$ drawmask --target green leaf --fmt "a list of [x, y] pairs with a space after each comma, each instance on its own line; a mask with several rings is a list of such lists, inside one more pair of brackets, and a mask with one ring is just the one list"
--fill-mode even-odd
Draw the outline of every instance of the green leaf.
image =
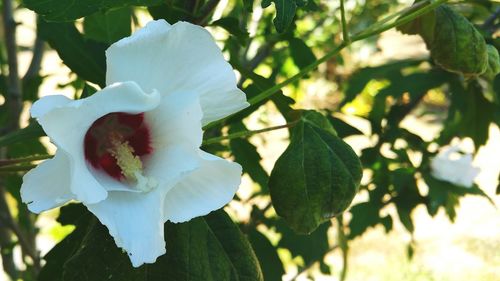
[[319, 113], [312, 111], [295, 111], [298, 116], [297, 123], [291, 130], [291, 143], [277, 161], [270, 176], [269, 185], [273, 205], [278, 215], [284, 218], [290, 227], [300, 233], [310, 233], [322, 223], [343, 212], [350, 204], [358, 189], [362, 174], [362, 169], [359, 159], [349, 145], [342, 141], [337, 135], [327, 118]]
[[80, 99], [88, 97], [92, 95], [98, 91], [98, 90], [91, 85], [87, 83], [85, 83], [81, 93], [80, 98], [79, 96]]
[[439, 207], [444, 207], [446, 212], [452, 221], [456, 214], [455, 209], [458, 205], [458, 198], [467, 195], [478, 195], [484, 197], [493, 205], [495, 205], [494, 201], [476, 185], [469, 187], [463, 187], [441, 180], [435, 178], [428, 173], [423, 175], [424, 180], [429, 189], [427, 207], [429, 214], [433, 216], [437, 213]]
[[3, 136], [0, 136], [0, 147], [8, 146], [31, 139], [37, 138], [45, 135], [45, 133], [41, 127], [37, 122], [31, 122], [30, 125], [25, 128], [18, 130]]
[[212, 26], [218, 26], [223, 28], [229, 32], [232, 35], [236, 37], [241, 45], [245, 45], [248, 40], [249, 36], [249, 33], [245, 30], [241, 28], [240, 23], [238, 19], [233, 17], [225, 17], [211, 23]]
[[108, 10], [112, 8], [119, 8], [129, 6], [148, 6], [161, 4], [164, 0], [75, 0], [69, 2], [65, 0], [47, 0], [43, 1], [37, 0], [24, 0], [23, 2], [26, 7], [34, 11], [38, 14], [43, 16], [45, 20], [54, 21], [70, 21], [75, 20], [84, 16], [90, 15], [101, 10]]
[[68, 67], [79, 76], [87, 81], [95, 83], [103, 87], [105, 86], [105, 55], [106, 45], [90, 40], [84, 38], [79, 32], [73, 23], [50, 23], [40, 19], [38, 26], [40, 34], [44, 40], [48, 42], [52, 48], [56, 50], [59, 56]]
[[316, 58], [310, 47], [308, 47], [304, 41], [298, 38], [290, 38], [289, 41], [290, 54], [293, 60], [295, 65], [300, 69], [301, 69], [316, 61]]
[[[249, 243], [229, 217], [224, 211], [220, 210], [203, 217], [197, 218], [185, 223], [176, 224], [170, 223], [165, 224], [165, 234], [167, 249], [167, 253], [159, 258], [154, 264], [147, 264], [137, 268], [133, 268], [126, 254], [121, 251], [116, 245], [108, 230], [95, 219], [89, 223], [79, 225], [75, 231], [62, 242], [69, 246], [66, 252], [61, 251], [61, 247], [57, 246], [47, 255], [47, 267], [58, 268], [62, 273], [62, 279], [46, 279], [42, 280], [91, 281], [124, 281], [166, 281], [201, 280], [206, 281], [244, 280], [246, 281], [263, 280], [258, 261]], [[72, 221], [79, 210], [74, 209], [72, 213], [66, 214], [66, 220]], [[88, 225], [84, 236], [76, 235], [81, 229]], [[57, 273], [52, 270], [44, 276], [55, 277]]]
[[487, 46], [488, 58], [488, 66], [484, 74], [488, 79], [493, 80], [495, 76], [499, 73], [500, 73], [500, 58], [498, 50], [492, 45], [488, 44]]
[[436, 25], [434, 33], [434, 39], [430, 47], [431, 54], [437, 64], [449, 71], [459, 73], [466, 75], [477, 75], [483, 73], [486, 69], [488, 61], [488, 55], [485, 40], [477, 29], [464, 17], [446, 5], [442, 5], [436, 9]]
[[354, 73], [349, 79], [347, 83], [345, 93], [345, 97], [341, 105], [342, 106], [351, 101], [360, 93], [364, 90], [366, 86], [371, 80], [376, 79], [387, 79], [391, 81], [398, 81], [402, 76], [402, 71], [406, 68], [416, 66], [424, 61], [420, 60], [404, 60], [390, 63], [375, 67], [371, 67], [363, 68]]
[[[297, 7], [297, 0], [262, 0], [262, 8], [267, 8], [273, 1], [275, 4], [276, 12], [276, 16], [274, 20], [273, 20], [275, 27], [278, 32], [283, 33], [291, 24], [295, 15]], [[303, 1], [298, 1], [301, 2]]]
[[85, 18], [83, 24], [85, 38], [91, 39], [103, 43], [111, 44], [131, 34], [131, 25], [132, 11], [129, 6], [124, 8], [116, 9], [105, 11], [100, 11], [86, 17]]
[[354, 135], [362, 135], [364, 134], [360, 130], [341, 119], [333, 116], [334, 115], [328, 115], [328, 119], [334, 128], [340, 138], [343, 138]]
[[349, 223], [349, 227], [350, 231], [348, 236], [349, 240], [351, 240], [358, 236], [362, 234], [370, 227], [372, 227], [380, 223], [387, 224], [386, 219], [381, 219], [379, 215], [380, 206], [372, 202], [364, 202], [353, 206], [350, 210], [352, 217], [351, 221]]
[[303, 235], [294, 233], [290, 228], [280, 221], [273, 221], [268, 224], [276, 226], [276, 231], [282, 235], [282, 237], [278, 244], [278, 246], [289, 250], [294, 258], [298, 256], [302, 257], [306, 265], [316, 261], [320, 261], [320, 264], [324, 264], [323, 259], [326, 253], [329, 251], [330, 247], [328, 240], [328, 230], [332, 224], [329, 221], [321, 225], [309, 235]]
[[477, 149], [482, 145], [483, 145], [488, 141], [490, 124], [494, 121], [494, 114], [497, 108], [497, 106], [484, 97], [483, 92], [484, 90], [477, 80], [470, 81], [465, 93], [465, 104], [461, 110], [461, 121], [459, 126], [464, 137], [465, 136], [471, 137]]
[[[257, 151], [257, 148], [246, 139], [232, 139], [229, 144], [231, 148], [231, 151], [235, 158], [235, 162], [240, 163], [243, 168], [243, 172], [247, 173], [251, 177], [254, 182], [258, 183], [261, 187], [262, 191], [268, 193], [268, 181], [269, 177], [267, 173], [263, 168], [260, 163], [262, 159]], [[239, 132], [247, 129], [241, 122], [232, 125], [228, 133]]]
[[394, 186], [394, 190], [393, 199], [396, 205], [400, 220], [405, 227], [408, 231], [413, 232], [414, 230], [414, 225], [411, 216], [412, 211], [421, 203], [424, 203], [424, 199], [419, 193], [415, 176], [414, 177], [415, 173], [414, 169], [406, 168], [399, 168], [391, 172], [392, 181]]
[[191, 12], [189, 6], [192, 5], [192, 2], [183, 0], [171, 0], [167, 1], [160, 1], [163, 2], [159, 5], [151, 6], [148, 7], [148, 11], [155, 20], [161, 19], [165, 20], [171, 24], [174, 24], [179, 21], [187, 21], [191, 22], [194, 20], [194, 16]]
[[251, 243], [260, 263], [265, 281], [282, 280], [282, 276], [286, 273], [285, 272], [282, 261], [281, 260], [277, 253], [277, 250], [271, 243], [265, 235], [253, 228], [248, 235], [249, 240]]
[[63, 269], [65, 263], [69, 259], [77, 252], [86, 234], [88, 225], [94, 223], [91, 215], [82, 204], [70, 204], [60, 208], [60, 214], [57, 220], [59, 222], [63, 225], [71, 224], [76, 226], [76, 229], [55, 246], [44, 257], [46, 263], [42, 268], [38, 277], [38, 281], [62, 281]]

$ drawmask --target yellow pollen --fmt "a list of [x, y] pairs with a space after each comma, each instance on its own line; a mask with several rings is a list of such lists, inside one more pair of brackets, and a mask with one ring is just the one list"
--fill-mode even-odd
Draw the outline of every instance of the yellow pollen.
[[142, 175], [143, 167], [142, 162], [139, 157], [134, 154], [134, 150], [127, 141], [121, 141], [121, 136], [112, 135], [110, 139], [112, 146], [109, 150], [112, 156], [116, 159], [117, 163], [121, 170], [123, 174], [127, 180], [136, 182], [138, 180], [137, 175]]

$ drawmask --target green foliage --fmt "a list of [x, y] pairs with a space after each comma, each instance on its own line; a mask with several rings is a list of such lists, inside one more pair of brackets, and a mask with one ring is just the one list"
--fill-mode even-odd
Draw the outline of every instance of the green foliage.
[[97, 12], [84, 18], [83, 24], [84, 32], [84, 36], [89, 39], [108, 44], [112, 44], [122, 38], [130, 35], [131, 31], [131, 21], [132, 11], [129, 7], [117, 9], [102, 12]]
[[292, 229], [300, 233], [312, 233], [319, 225], [344, 211], [350, 204], [358, 189], [362, 174], [361, 165], [356, 155], [348, 145], [339, 138], [333, 128], [325, 117], [315, 111], [297, 111], [297, 122], [292, 130], [290, 144], [277, 161], [270, 176], [269, 185], [273, 205], [279, 215], [285, 219]]
[[270, 6], [272, 2], [274, 2], [276, 11], [276, 16], [273, 22], [275, 27], [278, 32], [285, 32], [288, 27], [292, 24], [297, 8], [303, 6], [307, 4], [307, 0], [262, 0], [262, 8], [266, 8]]
[[[244, 195], [237, 194], [234, 206], [244, 206], [235, 211], [233, 204], [222, 210], [179, 224], [165, 223], [166, 254], [153, 263], [133, 269], [127, 256], [116, 245], [106, 228], [81, 205], [72, 204], [62, 208], [58, 221], [63, 225], [74, 225], [76, 229], [45, 255], [40, 274], [23, 250], [23, 260], [27, 267], [18, 274], [22, 280], [56, 281], [71, 280], [196, 280], [280, 280], [291, 266], [308, 273], [319, 268], [324, 274], [332, 274], [324, 256], [339, 248], [345, 252], [349, 241], [364, 234], [369, 228], [381, 226], [388, 232], [399, 222], [411, 234], [418, 226], [412, 216], [417, 207], [424, 206], [431, 217], [443, 210], [453, 222], [462, 196], [477, 195], [492, 201], [477, 185], [463, 187], [433, 177], [431, 163], [439, 148], [458, 138], [472, 138], [476, 151], [488, 141], [490, 126], [500, 124], [500, 76], [499, 41], [494, 35], [499, 21], [491, 18], [499, 6], [492, 1], [469, 1], [439, 6], [402, 25], [398, 21], [440, 1], [417, 0], [411, 9], [386, 16], [391, 11], [402, 11], [405, 6], [394, 1], [359, 1], [346, 10], [350, 37], [367, 40], [346, 45], [341, 40], [342, 29], [338, 1], [288, 0], [231, 0], [227, 2], [206, 0], [89, 0], [75, 1], [51, 0], [24, 0], [20, 10], [25, 7], [39, 14], [37, 33], [58, 55], [72, 72], [72, 81], [59, 87], [74, 88], [76, 98], [87, 98], [105, 86], [105, 49], [139, 28], [139, 20], [145, 12], [155, 19], [164, 19], [171, 23], [186, 21], [208, 27], [231, 64], [240, 74], [238, 84], [250, 100], [268, 94], [244, 110], [206, 127], [204, 138], [209, 139], [260, 128], [279, 120], [287, 123], [289, 138], [283, 133], [280, 140], [290, 142], [269, 175], [266, 154], [262, 153], [260, 144], [268, 145], [268, 137], [264, 135], [248, 140], [247, 135], [203, 146], [203, 150], [225, 157], [232, 157], [255, 184]], [[429, 51], [429, 58], [424, 57], [385, 61], [357, 60], [357, 55], [367, 50], [377, 51], [378, 31], [397, 26], [401, 32], [422, 37]], [[0, 160], [24, 157], [47, 153], [38, 138], [45, 134], [37, 122], [31, 119], [28, 127], [13, 132], [0, 127]], [[23, 161], [8, 166], [0, 162], [0, 176], [17, 209], [13, 212], [16, 223], [34, 242], [38, 230], [34, 225], [35, 216], [22, 204], [19, 192], [24, 169], [6, 175], [7, 168], [29, 167], [39, 162]], [[13, 99], [10, 95], [9, 67], [4, 44], [0, 44], [0, 101], [0, 126], [12, 120]], [[22, 79], [22, 101], [32, 102], [38, 99], [40, 87], [47, 77], [37, 73]], [[432, 137], [425, 137], [420, 130], [404, 124], [409, 116], [430, 120], [441, 129]], [[353, 136], [369, 140], [367, 146], [357, 155], [343, 139]], [[9, 244], [0, 244], [4, 252], [13, 249], [19, 239], [12, 238]], [[407, 246], [409, 254], [418, 253], [418, 244], [413, 241]], [[365, 195], [348, 208], [359, 189]], [[329, 93], [316, 93], [319, 80]], [[262, 13], [254, 13], [255, 4], [264, 7]], [[22, 45], [17, 50], [25, 52], [35, 49]], [[325, 115], [314, 110], [299, 110], [303, 107], [320, 109]], [[398, 213], [387, 215], [386, 208], [393, 208]], [[339, 229], [346, 226], [346, 241]], [[358, 128], [360, 118], [367, 127]], [[238, 215], [251, 210], [249, 217]], [[366, 177], [360, 185], [363, 170]]]
[[108, 10], [114, 8], [119, 8], [127, 6], [146, 6], [157, 5], [161, 3], [161, 0], [98, 0], [76, 1], [68, 2], [64, 0], [50, 0], [46, 1], [30, 0], [24, 0], [23, 4], [28, 8], [43, 16], [47, 21], [71, 21], [92, 14], [101, 10]]
[[51, 23], [40, 19], [38, 26], [40, 34], [44, 40], [48, 42], [52, 48], [56, 50], [58, 54], [67, 66], [74, 72], [87, 81], [95, 83], [103, 87], [105, 84], [105, 53], [106, 45], [97, 42], [90, 39], [85, 39], [81, 33], [77, 29], [73, 23]]
[[449, 71], [463, 74], [467, 76], [478, 75], [486, 71], [488, 60], [488, 53], [485, 40], [478, 30], [464, 17], [456, 12], [451, 7], [443, 5], [432, 11], [401, 27], [400, 30], [408, 34], [419, 34], [423, 38], [427, 45], [436, 64]]
[[59, 220], [65, 223], [73, 223], [77, 225], [77, 229], [46, 255], [47, 265], [40, 275], [40, 281], [49, 280], [91, 280], [95, 281], [104, 280], [139, 280], [143, 281], [166, 280], [263, 280], [257, 259], [249, 243], [224, 211], [216, 211], [203, 218], [198, 218], [186, 223], [178, 224], [169, 223], [165, 225], [165, 234], [167, 246], [167, 254], [159, 258], [155, 265], [144, 265], [138, 268], [133, 268], [126, 254], [117, 248], [107, 229], [88, 213], [77, 206], [70, 205], [64, 209]]

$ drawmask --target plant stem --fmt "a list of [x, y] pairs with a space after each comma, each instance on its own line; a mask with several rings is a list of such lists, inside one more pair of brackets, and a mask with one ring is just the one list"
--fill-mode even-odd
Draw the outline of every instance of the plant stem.
[[44, 42], [40, 37], [37, 30], [37, 33], [35, 41], [33, 46], [32, 57], [30, 64], [27, 71], [26, 72], [23, 77], [23, 80], [27, 80], [31, 78], [36, 77], [36, 75], [38, 75], [41, 65], [45, 49], [44, 44]]
[[11, 214], [6, 201], [4, 188], [0, 185], [0, 219], [4, 225], [8, 226], [13, 232], [17, 237], [19, 243], [23, 252], [30, 257], [33, 261], [33, 265], [37, 274], [40, 269], [40, 261], [38, 253], [36, 251], [28, 241], [25, 237], [24, 234], [14, 220]]
[[344, 4], [344, 0], [340, 0], [341, 19], [342, 28], [343, 36], [343, 40], [348, 46], [350, 43], [350, 38], [348, 30], [346, 21]]
[[46, 154], [44, 155], [35, 155], [21, 158], [11, 159], [0, 159], [0, 167], [7, 166], [9, 165], [22, 163], [35, 161], [48, 159], [49, 158], [53, 157], [53, 155]]
[[370, 37], [376, 35], [393, 28], [407, 23], [436, 8], [440, 5], [447, 2], [449, 0], [438, 0], [433, 2], [428, 5], [409, 14], [399, 19], [394, 22], [380, 27], [367, 32], [363, 32], [351, 38], [353, 42], [365, 39]]
[[[19, 117], [22, 107], [22, 98], [21, 85], [18, 70], [17, 50], [16, 33], [16, 28], [17, 24], [13, 17], [13, 8], [11, 0], [3, 0], [2, 13], [4, 24], [5, 41], [7, 53], [8, 69], [9, 71], [7, 93], [6, 101], [11, 112], [11, 116]], [[14, 130], [20, 127], [18, 118], [11, 118], [6, 130]]]
[[27, 165], [11, 165], [0, 167], [0, 173], [11, 172], [23, 172], [28, 171], [36, 167], [38, 165], [29, 164]]
[[297, 122], [298, 121], [294, 121], [286, 124], [262, 129], [258, 130], [254, 130], [238, 132], [219, 137], [211, 138], [203, 141], [203, 145], [208, 145], [212, 144], [217, 143], [223, 140], [227, 140], [239, 138], [246, 138], [256, 134], [280, 129], [293, 127]]
[[343, 214], [341, 214], [337, 217], [338, 227], [338, 243], [342, 252], [343, 265], [341, 271], [339, 280], [343, 281], [345, 280], [347, 276], [348, 262], [348, 242], [345, 234], [343, 222]]
[[[345, 41], [338, 46], [319, 59], [304, 68], [299, 72], [293, 76], [274, 86], [264, 91], [248, 100], [249, 104], [253, 105], [267, 99], [276, 93], [282, 88], [297, 81], [321, 64], [329, 60], [340, 53], [344, 48], [348, 46]], [[361, 32], [356, 35], [351, 37], [351, 42], [354, 42], [362, 40], [409, 22], [422, 15], [434, 9], [440, 5], [448, 1], [449, 0], [438, 0], [397, 20], [394, 22], [369, 31]], [[206, 125], [203, 129], [206, 130], [222, 123], [232, 116], [228, 116], [228, 117], [218, 120]]]

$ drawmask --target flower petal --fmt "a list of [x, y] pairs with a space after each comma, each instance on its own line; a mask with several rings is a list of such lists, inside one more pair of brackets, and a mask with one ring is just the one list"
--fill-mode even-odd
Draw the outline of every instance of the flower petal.
[[49, 95], [51, 96], [46, 96], [40, 99], [36, 102], [33, 105], [30, 110], [31, 114], [32, 117], [37, 118], [41, 117], [52, 110], [56, 108], [64, 106], [71, 102], [72, 100], [62, 95]]
[[[109, 86], [104, 89], [85, 99], [72, 101], [62, 106], [58, 106], [38, 117], [38, 121], [42, 126], [44, 130], [51, 139], [60, 149], [65, 151], [69, 157], [69, 161], [71, 169], [71, 190], [75, 194], [77, 199], [85, 203], [95, 203], [106, 198], [107, 194], [106, 189], [96, 179], [92, 173], [91, 173], [84, 157], [84, 137], [87, 131], [95, 120], [109, 113], [115, 112], [136, 113], [144, 112], [154, 108], [160, 103], [160, 96], [158, 92], [154, 91], [150, 94], [145, 93], [140, 89], [138, 85], [132, 82], [125, 82], [116, 84]], [[45, 97], [35, 103], [35, 109], [38, 103], [44, 103]]]
[[180, 179], [187, 173], [199, 168], [199, 159], [198, 150], [201, 145], [203, 136], [201, 125], [202, 114], [198, 96], [194, 94], [184, 94], [182, 95], [169, 95], [163, 96], [161, 103], [156, 109], [145, 113], [145, 121], [150, 129], [151, 140], [154, 153], [145, 157], [144, 158], [146, 176], [157, 181], [160, 186], [170, 189]]
[[90, 204], [86, 207], [96, 215], [100, 222], [107, 226], [118, 247], [124, 249], [128, 254], [134, 267], [138, 267], [144, 263], [154, 263], [159, 256], [165, 254], [164, 228], [162, 208], [164, 197], [164, 192], [160, 187], [148, 193], [137, 193], [114, 191], [109, 192], [107, 199], [95, 204]]
[[205, 215], [212, 211], [220, 208], [231, 201], [241, 181], [242, 168], [239, 164], [228, 161], [207, 153], [200, 151], [201, 163], [201, 167], [184, 178], [167, 193], [164, 204], [164, 208], [165, 220], [169, 220], [173, 222], [183, 222], [199, 216]]
[[209, 33], [204, 28], [185, 22], [179, 22], [171, 26], [163, 20], [149, 22], [145, 27], [128, 38], [123, 39], [112, 45], [106, 52], [107, 60], [107, 75], [106, 79], [108, 84], [120, 81], [136, 81], [146, 92], [156, 88], [162, 95], [174, 93], [178, 94], [189, 93], [196, 93], [200, 95], [200, 101], [203, 112], [203, 125], [222, 118], [238, 111], [248, 106], [244, 93], [239, 90], [236, 85], [236, 78], [232, 68], [225, 60], [220, 50]]
[[51, 159], [46, 160], [24, 175], [22, 185], [20, 190], [22, 201], [27, 204], [29, 210], [35, 213], [37, 213], [60, 206], [75, 198], [69, 187], [70, 185], [70, 181], [69, 160], [63, 151], [57, 151], [56, 155]]

